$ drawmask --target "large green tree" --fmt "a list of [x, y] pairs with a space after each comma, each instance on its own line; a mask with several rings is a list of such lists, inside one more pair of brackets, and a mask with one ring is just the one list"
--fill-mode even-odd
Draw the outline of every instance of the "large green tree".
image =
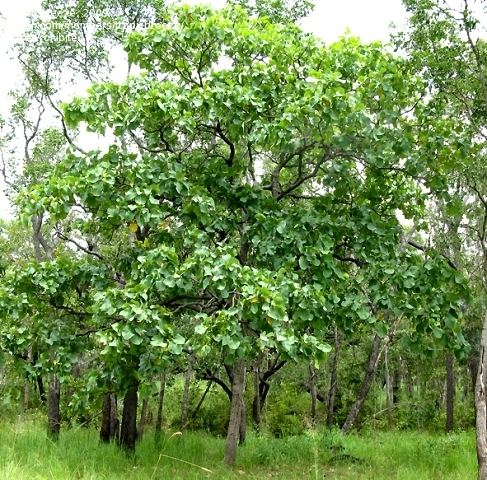
[[[70, 140], [71, 148], [48, 179], [23, 191], [20, 203], [27, 218], [43, 218], [56, 250], [47, 261], [10, 266], [3, 277], [1, 295], [3, 326], [22, 338], [22, 320], [29, 316], [34, 325], [30, 333], [56, 345], [56, 355], [46, 359], [46, 368], [66, 369], [71, 354], [86, 345], [102, 358], [101, 375], [125, 391], [121, 444], [130, 450], [135, 447], [137, 396], [141, 374], [158, 371], [173, 357], [184, 354], [199, 359], [216, 353], [222, 356], [232, 379], [231, 409], [225, 460], [233, 465], [241, 422], [246, 369], [265, 350], [277, 351], [287, 359], [320, 359], [329, 349], [324, 336], [334, 324], [347, 333], [364, 323], [374, 335], [371, 376], [383, 350], [402, 327], [412, 347], [420, 345], [422, 336], [431, 334], [455, 349], [465, 345], [457, 322], [463, 283], [442, 256], [421, 249], [399, 219], [400, 215], [420, 222], [425, 210], [424, 186], [437, 185], [434, 171], [461, 148], [455, 137], [448, 136], [451, 120], [433, 115], [430, 102], [423, 98], [424, 83], [412, 73], [409, 63], [388, 53], [377, 43], [365, 45], [350, 37], [328, 46], [284, 18], [273, 19], [246, 6], [213, 11], [207, 7], [177, 7], [164, 10], [164, 20], [127, 36], [124, 46], [132, 73], [121, 83], [106, 81], [92, 84], [87, 96], [79, 97], [59, 108], [67, 138], [72, 139], [68, 127], [82, 128], [103, 135], [108, 146], [94, 150], [80, 149]], [[351, 429], [371, 383], [368, 375], [346, 426]], [[38, 68], [25, 67], [49, 97], [50, 93]]]

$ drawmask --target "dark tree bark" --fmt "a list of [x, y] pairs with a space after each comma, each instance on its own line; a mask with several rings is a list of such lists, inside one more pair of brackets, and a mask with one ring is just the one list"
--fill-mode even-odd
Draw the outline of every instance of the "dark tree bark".
[[474, 398], [475, 396], [477, 377], [479, 366], [479, 359], [478, 352], [475, 352], [477, 353], [471, 355], [468, 362], [468, 368], [470, 373], [471, 385], [471, 391], [473, 392]]
[[399, 397], [401, 385], [401, 371], [400, 369], [397, 365], [393, 372], [392, 389], [392, 395], [393, 405], [397, 405], [399, 401]]
[[279, 354], [274, 359], [268, 358], [267, 363], [267, 369], [262, 373], [262, 357], [255, 362], [254, 369], [254, 389], [255, 391], [252, 406], [252, 415], [253, 421], [257, 429], [259, 428], [261, 421], [262, 411], [265, 405], [270, 388], [270, 378], [285, 366], [287, 362], [284, 360], [279, 360]]
[[204, 402], [213, 384], [213, 380], [209, 380], [207, 384], [207, 386], [203, 394], [195, 408], [191, 415], [191, 419], [197, 418], [196, 417]]
[[103, 399], [101, 427], [100, 430], [100, 440], [104, 443], [108, 443], [118, 439], [119, 435], [119, 422], [117, 412], [117, 399], [116, 394], [112, 392], [104, 393]]
[[129, 386], [124, 396], [122, 420], [120, 432], [120, 446], [129, 453], [135, 452], [135, 445], [137, 437], [137, 413], [138, 391], [139, 381], [132, 378], [132, 382]]
[[158, 399], [158, 404], [156, 421], [155, 428], [155, 439], [156, 443], [159, 443], [162, 432], [163, 417], [164, 401], [165, 393], [166, 377], [166, 373], [162, 372], [160, 376], [160, 389]]
[[39, 397], [41, 401], [41, 403], [46, 404], [47, 400], [47, 397], [42, 377], [39, 375], [36, 376], [36, 381], [39, 394]]
[[447, 432], [453, 431], [454, 426], [454, 410], [455, 388], [454, 363], [453, 355], [451, 353], [447, 353], [445, 357], [446, 375], [446, 423], [445, 427]]
[[328, 427], [333, 426], [336, 394], [337, 388], [338, 368], [340, 349], [340, 335], [338, 330], [335, 326], [334, 338], [335, 336], [335, 347], [331, 369], [330, 382], [327, 398], [327, 417], [326, 422]]
[[381, 344], [381, 338], [377, 335], [375, 335], [373, 340], [372, 349], [369, 358], [367, 369], [360, 389], [356, 400], [352, 406], [344, 423], [341, 429], [342, 432], [346, 434], [350, 431], [358, 417], [369, 391], [379, 363], [381, 350], [380, 348]]
[[234, 466], [236, 459], [237, 447], [240, 435], [242, 420], [242, 408], [244, 399], [245, 381], [245, 375], [246, 371], [245, 362], [242, 358], [235, 360], [232, 375], [232, 391], [230, 416], [227, 434], [224, 461], [229, 466]]
[[56, 374], [52, 374], [50, 378], [47, 403], [48, 403], [48, 435], [52, 441], [57, 441], [59, 437], [61, 423], [60, 402], [60, 381]]
[[311, 398], [310, 413], [311, 421], [313, 428], [316, 424], [317, 414], [317, 399], [316, 376], [316, 372], [312, 363], [309, 363], [309, 378], [310, 394]]

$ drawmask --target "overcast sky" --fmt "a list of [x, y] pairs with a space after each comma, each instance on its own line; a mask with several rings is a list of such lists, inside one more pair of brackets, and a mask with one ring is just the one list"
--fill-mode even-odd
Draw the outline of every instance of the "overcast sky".
[[[322, 38], [327, 42], [332, 42], [347, 31], [358, 36], [364, 41], [382, 40], [387, 42], [391, 23], [401, 26], [405, 18], [405, 12], [400, 0], [315, 0], [316, 7], [311, 16], [302, 22], [303, 28], [314, 33]], [[24, 30], [28, 23], [28, 14], [40, 7], [41, 0], [22, 0], [8, 1], [2, 0], [0, 4], [0, 63], [0, 113], [5, 114], [5, 109], [8, 104], [7, 93], [14, 88], [19, 76], [18, 69], [8, 50], [15, 41], [18, 34]], [[190, 0], [186, 3], [206, 3], [218, 8], [224, 4], [224, 0], [208, 0], [201, 2], [197, 0]], [[0, 191], [0, 217], [8, 217], [8, 207]]]

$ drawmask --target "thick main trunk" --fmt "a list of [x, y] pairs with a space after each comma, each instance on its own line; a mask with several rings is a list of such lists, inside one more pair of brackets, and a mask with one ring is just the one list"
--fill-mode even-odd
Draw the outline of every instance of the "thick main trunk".
[[118, 439], [119, 431], [119, 424], [117, 412], [117, 398], [114, 392], [104, 393], [103, 399], [102, 414], [100, 433], [100, 440], [104, 443], [108, 443]]
[[454, 426], [454, 409], [455, 387], [454, 365], [454, 361], [452, 353], [447, 353], [445, 358], [446, 376], [446, 423], [445, 427], [447, 432], [453, 431]]
[[232, 378], [232, 391], [230, 416], [227, 434], [224, 461], [229, 466], [234, 466], [236, 459], [237, 447], [239, 440], [242, 422], [242, 408], [244, 399], [245, 381], [245, 375], [246, 371], [245, 362], [243, 359], [237, 359], [234, 364]]
[[132, 452], [135, 450], [135, 446], [137, 435], [137, 412], [138, 390], [139, 383], [137, 379], [133, 379], [124, 396], [122, 420], [120, 432], [120, 446], [128, 452]]
[[350, 431], [358, 417], [369, 391], [379, 363], [381, 350], [380, 348], [381, 344], [381, 338], [376, 334], [373, 340], [372, 349], [369, 358], [367, 369], [360, 389], [356, 400], [352, 406], [344, 423], [341, 429], [342, 432], [346, 434]]
[[160, 388], [158, 400], [158, 404], [156, 421], [155, 428], [155, 437], [156, 443], [160, 441], [162, 430], [163, 418], [164, 400], [165, 394], [166, 376], [165, 372], [162, 372], [160, 378]]
[[484, 318], [483, 328], [481, 336], [478, 367], [475, 392], [476, 422], [476, 440], [478, 467], [478, 480], [487, 480], [487, 411], [486, 398], [487, 358], [487, 311]]
[[47, 402], [48, 412], [48, 435], [52, 440], [57, 441], [59, 437], [61, 421], [60, 406], [60, 381], [56, 374], [52, 374], [49, 381]]

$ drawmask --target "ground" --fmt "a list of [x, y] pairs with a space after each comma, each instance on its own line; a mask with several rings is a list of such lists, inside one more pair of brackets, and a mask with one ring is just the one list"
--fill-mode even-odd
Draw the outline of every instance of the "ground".
[[304, 435], [277, 440], [267, 435], [249, 435], [247, 444], [239, 449], [237, 466], [232, 471], [222, 465], [224, 440], [204, 433], [188, 432], [168, 432], [158, 447], [154, 442], [152, 430], [148, 429], [134, 457], [128, 457], [119, 451], [115, 445], [99, 445], [97, 430], [77, 427], [64, 431], [57, 445], [47, 440], [40, 421], [4, 421], [0, 425], [0, 479], [5, 480], [77, 479], [94, 480], [219, 479], [338, 479], [463, 480], [476, 479], [475, 441], [473, 432], [463, 432], [446, 435], [411, 432], [367, 432], [346, 437], [325, 431], [310, 431]]

